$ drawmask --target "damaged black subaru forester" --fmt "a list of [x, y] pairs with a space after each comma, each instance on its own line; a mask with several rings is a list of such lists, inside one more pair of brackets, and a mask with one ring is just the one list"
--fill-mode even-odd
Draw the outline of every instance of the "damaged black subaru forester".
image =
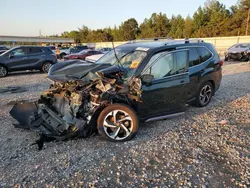
[[200, 41], [176, 41], [169, 40], [165, 41], [145, 42], [132, 42], [118, 47], [104, 56], [94, 64], [82, 61], [78, 62], [65, 62], [56, 64], [51, 67], [48, 76], [54, 82], [49, 89], [42, 93], [40, 99], [36, 102], [16, 104], [9, 113], [19, 122], [14, 126], [35, 130], [39, 132], [41, 136], [41, 142], [49, 138], [63, 140], [74, 137], [88, 137], [98, 132], [102, 136], [112, 141], [127, 141], [133, 138], [136, 134], [138, 130], [139, 122], [146, 122], [163, 119], [178, 115], [183, 114], [187, 103], [202, 107], [208, 104], [220, 85], [222, 75], [221, 70], [222, 63], [213, 45]]

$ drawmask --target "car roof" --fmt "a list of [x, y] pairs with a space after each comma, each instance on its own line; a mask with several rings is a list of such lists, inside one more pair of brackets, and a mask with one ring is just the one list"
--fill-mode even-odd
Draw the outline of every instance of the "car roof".
[[179, 47], [192, 46], [207, 46], [211, 44], [202, 41], [196, 40], [198, 41], [176, 40], [165, 40], [163, 41], [157, 41], [135, 42], [129, 42], [125, 44], [118, 46], [117, 47], [117, 48], [124, 49], [129, 49], [134, 50], [137, 48], [149, 48], [146, 50], [153, 51], [160, 49], [170, 49]]

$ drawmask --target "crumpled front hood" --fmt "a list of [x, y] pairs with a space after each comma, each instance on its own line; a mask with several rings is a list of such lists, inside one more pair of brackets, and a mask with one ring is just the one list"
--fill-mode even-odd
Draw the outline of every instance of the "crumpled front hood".
[[68, 61], [60, 62], [53, 65], [50, 69], [48, 73], [48, 78], [55, 81], [66, 81], [80, 79], [87, 75], [90, 72], [94, 74], [96, 72], [109, 67], [112, 65], [108, 64], [98, 64], [90, 63], [86, 61], [76, 60], [70, 60]]

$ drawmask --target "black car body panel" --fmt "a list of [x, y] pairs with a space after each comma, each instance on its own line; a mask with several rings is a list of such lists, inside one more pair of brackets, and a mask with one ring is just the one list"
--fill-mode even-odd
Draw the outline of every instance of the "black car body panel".
[[8, 72], [26, 70], [41, 70], [42, 68], [43, 63], [48, 62], [52, 63], [50, 64], [55, 64], [57, 61], [56, 57], [53, 53], [48, 47], [28, 46], [20, 46], [11, 49], [0, 55], [0, 65], [2, 65], [6, 67], [8, 71]]

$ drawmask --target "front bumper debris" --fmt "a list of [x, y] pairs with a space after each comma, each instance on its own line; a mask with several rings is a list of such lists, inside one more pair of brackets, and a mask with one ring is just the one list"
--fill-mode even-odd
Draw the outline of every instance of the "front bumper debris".
[[39, 132], [41, 138], [36, 142], [41, 150], [44, 141], [53, 140], [65, 140], [70, 138], [79, 137], [84, 138], [89, 137], [97, 132], [96, 122], [99, 114], [105, 107], [115, 102], [119, 102], [126, 103], [133, 106], [136, 102], [140, 102], [141, 90], [141, 80], [137, 78], [132, 79], [126, 84], [116, 83], [116, 79], [110, 79], [102, 77], [103, 78], [95, 78], [92, 82], [87, 82], [82, 80], [59, 83], [55, 82], [50, 88], [42, 93], [40, 98], [37, 102], [23, 103], [19, 103], [14, 105], [9, 114], [20, 123], [13, 125], [17, 128], [21, 128], [33, 130]]

